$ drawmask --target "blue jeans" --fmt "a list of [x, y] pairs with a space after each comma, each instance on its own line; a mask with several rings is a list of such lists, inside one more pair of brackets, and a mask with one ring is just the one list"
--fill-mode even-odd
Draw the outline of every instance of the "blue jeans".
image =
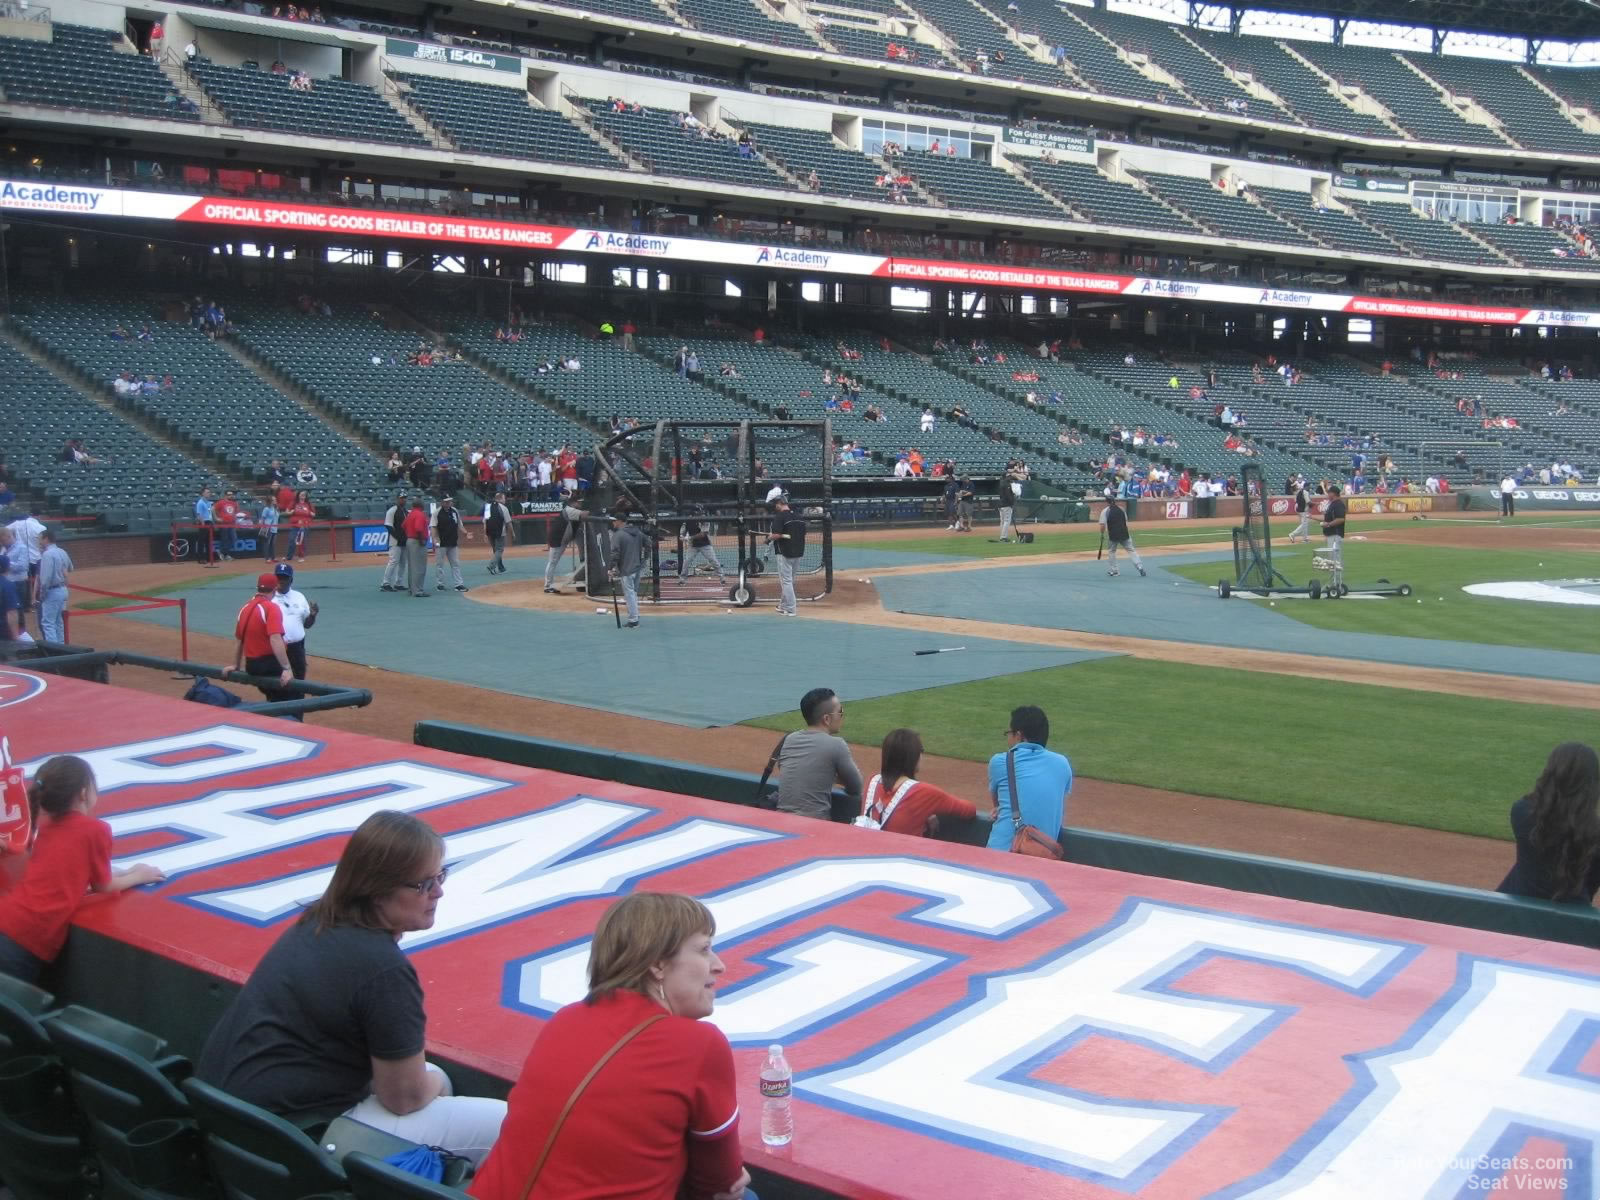
[[42, 972], [46, 962], [0, 933], [0, 971], [24, 982], [34, 983]]
[[44, 641], [60, 643], [65, 641], [63, 614], [67, 606], [69, 594], [68, 589], [65, 585], [57, 585], [44, 593], [41, 599], [40, 625]]
[[264, 537], [263, 556], [267, 561], [271, 561], [275, 559], [275, 545], [277, 537], [277, 531], [274, 529], [265, 532]]
[[628, 622], [636, 624], [639, 620], [638, 591], [640, 572], [636, 571], [631, 573], [622, 574], [620, 578], [627, 614]]

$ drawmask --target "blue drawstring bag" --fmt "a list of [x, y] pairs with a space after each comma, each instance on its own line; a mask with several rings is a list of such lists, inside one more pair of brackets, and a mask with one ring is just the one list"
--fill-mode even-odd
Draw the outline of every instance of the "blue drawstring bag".
[[185, 694], [184, 699], [190, 701], [227, 708], [236, 707], [242, 703], [242, 698], [216, 685], [206, 678], [197, 676], [193, 684]]
[[387, 1157], [383, 1160], [390, 1165], [434, 1183], [442, 1183], [444, 1176], [444, 1160], [442, 1155], [437, 1149], [422, 1145], [416, 1145]]

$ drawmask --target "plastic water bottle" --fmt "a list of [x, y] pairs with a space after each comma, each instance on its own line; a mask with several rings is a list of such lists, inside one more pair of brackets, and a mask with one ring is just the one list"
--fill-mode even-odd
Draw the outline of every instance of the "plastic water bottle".
[[792, 1083], [792, 1071], [784, 1056], [783, 1047], [779, 1044], [772, 1044], [760, 1074], [760, 1089], [762, 1097], [761, 1134], [764, 1144], [775, 1146], [788, 1145], [792, 1139], [794, 1126], [791, 1105]]

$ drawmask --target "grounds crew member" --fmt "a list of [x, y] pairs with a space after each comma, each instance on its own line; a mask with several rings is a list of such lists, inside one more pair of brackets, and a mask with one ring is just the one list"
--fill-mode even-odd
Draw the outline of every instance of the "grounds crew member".
[[1125, 512], [1118, 506], [1115, 492], [1109, 487], [1105, 489], [1106, 503], [1099, 520], [1109, 545], [1109, 575], [1114, 577], [1120, 575], [1116, 564], [1119, 549], [1128, 552], [1141, 578], [1147, 574], [1139, 555], [1132, 542]]
[[407, 495], [400, 493], [383, 518], [389, 535], [388, 555], [379, 591], [392, 592], [405, 590], [406, 548], [407, 539], [404, 528], [408, 505]]

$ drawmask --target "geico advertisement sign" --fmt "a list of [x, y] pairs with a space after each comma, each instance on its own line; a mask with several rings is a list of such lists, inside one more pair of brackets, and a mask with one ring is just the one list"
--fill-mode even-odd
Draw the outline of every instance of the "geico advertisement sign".
[[1536, 489], [1524, 490], [1518, 489], [1513, 494], [1516, 499], [1526, 500], [1530, 499], [1549, 501], [1567, 501], [1586, 504], [1600, 503], [1600, 491], [1590, 491], [1557, 489], [1553, 490]]

